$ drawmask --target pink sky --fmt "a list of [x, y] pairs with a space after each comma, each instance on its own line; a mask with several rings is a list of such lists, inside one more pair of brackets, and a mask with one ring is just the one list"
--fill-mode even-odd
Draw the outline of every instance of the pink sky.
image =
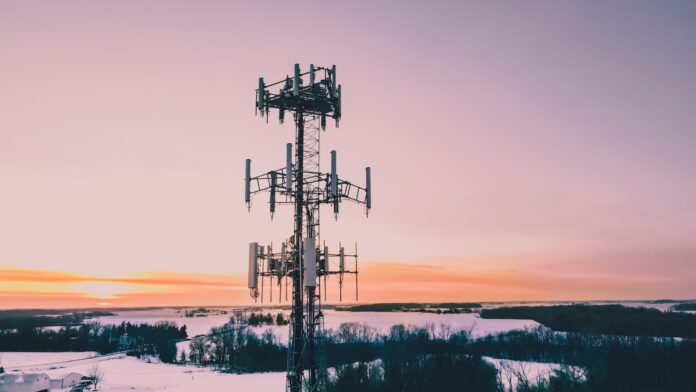
[[[291, 210], [280, 210], [272, 223], [261, 198], [248, 214], [243, 202], [243, 159], [252, 158], [255, 172], [283, 166], [285, 143], [292, 141], [293, 126], [253, 117], [254, 91], [259, 75], [274, 81], [291, 72], [293, 64], [336, 65], [343, 88], [344, 114], [340, 129], [329, 127], [322, 140], [323, 151], [338, 150], [340, 175], [362, 184], [364, 165], [373, 167], [374, 207], [368, 220], [360, 207], [344, 205], [339, 221], [325, 220], [321, 235], [330, 244], [358, 242], [366, 276], [365, 300], [462, 300], [696, 297], [696, 113], [692, 108], [696, 98], [696, 6], [688, 2], [536, 3], [426, 2], [419, 4], [356, 2], [342, 4], [198, 1], [43, 2], [3, 1], [0, 10], [0, 307], [97, 303], [93, 285], [106, 284], [113, 302], [177, 304], [188, 298], [246, 303], [236, 280], [245, 273], [247, 242], [281, 241], [291, 228]], [[193, 273], [203, 284], [132, 281], [142, 276], [160, 277]], [[80, 275], [78, 281], [45, 282], [33, 276], [38, 273]], [[417, 274], [426, 266], [450, 275], [433, 272], [420, 282]], [[439, 287], [448, 275], [462, 279]], [[216, 286], [224, 277], [231, 285]]]

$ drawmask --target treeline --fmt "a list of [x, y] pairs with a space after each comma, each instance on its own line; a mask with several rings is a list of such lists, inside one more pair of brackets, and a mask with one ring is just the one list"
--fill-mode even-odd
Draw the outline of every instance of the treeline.
[[[279, 342], [278, 337], [269, 329], [258, 335], [245, 323], [239, 323], [237, 319], [233, 319], [225, 325], [212, 328], [208, 335], [198, 337], [192, 340], [189, 347], [189, 361], [197, 365], [212, 366], [232, 372], [242, 372], [283, 371], [287, 368], [287, 347]], [[317, 337], [324, 342], [327, 354], [328, 366], [340, 365], [348, 362], [369, 361], [376, 359], [380, 351], [379, 345], [381, 341], [379, 336], [374, 329], [363, 324], [353, 323], [343, 323], [337, 331], [328, 331], [325, 335]]]
[[447, 391], [470, 392], [590, 392], [586, 385], [584, 372], [570, 367], [562, 367], [552, 372], [546, 377], [530, 377], [526, 371], [521, 368], [510, 368], [510, 377], [502, 378], [497, 368], [482, 358], [459, 354], [436, 354], [427, 356], [390, 357], [383, 361], [345, 365], [336, 369], [335, 375], [329, 379], [327, 391], [332, 392], [349, 392], [356, 391], [379, 392], [434, 392]]
[[329, 379], [327, 385], [327, 392], [411, 392], [468, 391], [475, 392], [500, 391], [499, 387], [496, 368], [482, 359], [462, 354], [455, 354], [422, 356], [410, 355], [402, 358], [387, 354], [382, 361], [376, 362], [345, 365], [337, 368], [334, 376]]
[[[287, 348], [280, 344], [276, 336], [269, 330], [265, 331], [259, 338], [247, 325], [235, 323], [233, 320], [220, 327], [213, 327], [208, 335], [193, 339], [189, 346], [189, 361], [197, 365], [214, 366], [226, 371], [243, 373], [244, 372], [283, 371], [286, 367]], [[182, 363], [187, 359], [182, 356]]]
[[257, 326], [272, 325], [281, 326], [288, 325], [290, 321], [288, 317], [283, 313], [278, 313], [274, 315], [270, 312], [265, 314], [260, 312], [253, 312], [249, 313], [241, 311], [237, 311], [232, 315], [230, 317], [230, 323], [235, 324], [244, 324], [250, 326]]
[[[684, 339], [599, 335], [580, 333], [558, 333], [541, 327], [530, 331], [512, 331], [473, 340], [467, 345], [467, 352], [475, 356], [488, 356], [507, 359], [558, 363], [577, 366], [583, 368], [585, 381], [576, 385], [574, 391], [696, 391], [696, 372], [693, 372], [693, 365], [696, 361], [696, 341], [692, 339]], [[556, 382], [567, 382], [568, 374], [559, 376]]]
[[696, 315], [692, 314], [675, 312], [662, 312], [656, 309], [626, 307], [619, 305], [564, 305], [566, 306], [508, 307], [481, 310], [481, 317], [492, 319], [530, 319], [538, 322], [556, 331], [575, 332], [581, 332], [593, 334], [612, 334], [616, 335], [696, 338]]
[[200, 307], [199, 308], [193, 309], [184, 310], [184, 316], [189, 318], [196, 317], [206, 317], [210, 315], [223, 315], [228, 314], [228, 310], [216, 309], [211, 309]]
[[179, 327], [171, 322], [160, 322], [156, 324], [139, 324], [123, 323], [119, 325], [102, 325], [98, 323], [85, 323], [75, 327], [64, 327], [58, 330], [52, 330], [41, 328], [24, 327], [0, 331], [0, 351], [48, 351], [52, 352], [71, 351], [95, 351], [104, 354], [120, 351], [130, 351], [135, 355], [158, 355], [163, 362], [174, 362], [177, 355], [176, 342], [187, 338], [186, 326]]
[[373, 344], [380, 348], [377, 356], [380, 360], [361, 360], [357, 366], [352, 364], [339, 366], [335, 376], [329, 383], [330, 391], [364, 390], [369, 391], [510, 391], [510, 385], [486, 370], [489, 366], [479, 360], [484, 356], [522, 361], [554, 362], [564, 365], [549, 377], [533, 380], [523, 371], [513, 373], [518, 382], [513, 386], [516, 392], [572, 391], [583, 392], [663, 391], [667, 392], [696, 391], [696, 372], [692, 372], [696, 359], [696, 341], [688, 339], [633, 337], [554, 332], [542, 327], [528, 331], [515, 331], [471, 340], [466, 332], [434, 334], [435, 328], [409, 328], [395, 325], [386, 336]]
[[65, 313], [64, 311], [30, 310], [6, 310], [0, 312], [0, 330], [6, 329], [27, 328], [33, 328], [51, 326], [75, 326], [79, 325], [86, 319], [103, 316], [114, 315], [110, 312], [92, 311]]
[[[422, 328], [402, 325], [392, 326], [386, 335], [378, 335], [373, 328], [357, 324], [343, 325], [329, 339], [333, 345], [351, 344], [358, 346], [366, 344], [375, 349], [371, 358], [363, 358], [355, 365], [355, 354], [345, 357], [342, 366], [336, 366], [336, 373], [328, 380], [327, 389], [332, 392], [355, 391], [385, 392], [398, 391], [408, 392], [425, 391], [497, 391], [497, 369], [480, 358], [465, 353], [469, 337], [467, 332], [453, 333], [447, 325], [437, 328], [432, 324]], [[327, 344], [327, 354], [336, 350], [328, 350], [331, 346]]]
[[696, 303], [681, 303], [675, 305], [671, 307], [672, 310], [681, 311], [696, 311]]
[[433, 313], [470, 313], [473, 309], [482, 307], [481, 303], [378, 303], [374, 304], [366, 304], [347, 306], [336, 306], [335, 311], [367, 312], [410, 312]]
[[[376, 329], [360, 323], [344, 323], [336, 330], [329, 330], [317, 338], [325, 345], [327, 367], [333, 367], [358, 362], [369, 362], [382, 358], [389, 353], [394, 353], [394, 356], [444, 354], [464, 354], [463, 345], [468, 341], [468, 334], [464, 332], [453, 333], [449, 327], [444, 325], [436, 327], [433, 323], [424, 328], [408, 327], [400, 324], [392, 327], [386, 335], [380, 335]], [[282, 371], [286, 369], [287, 346], [281, 344], [272, 330], [265, 330], [259, 337], [247, 325], [230, 322], [223, 326], [212, 328], [209, 334], [192, 340], [190, 347], [189, 361], [195, 364], [213, 366], [236, 372]]]
[[252, 312], [247, 318], [246, 321], [249, 326], [272, 325], [283, 326], [289, 324], [289, 318], [282, 313], [278, 313], [274, 316], [270, 313], [265, 314]]

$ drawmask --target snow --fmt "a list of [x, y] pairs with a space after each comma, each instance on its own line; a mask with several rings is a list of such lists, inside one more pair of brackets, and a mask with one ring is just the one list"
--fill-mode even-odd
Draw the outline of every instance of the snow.
[[[498, 377], [505, 391], [515, 390], [521, 379], [526, 379], [530, 385], [535, 385], [541, 380], [548, 380], [555, 370], [561, 369], [562, 365], [557, 363], [547, 363], [501, 359], [483, 356], [483, 359], [495, 366], [498, 370]], [[568, 367], [581, 379], [585, 380], [585, 372], [583, 368], [577, 367]]]
[[78, 326], [46, 326], [40, 328], [44, 331], [49, 331], [58, 332], [64, 329], [71, 329], [73, 330], [79, 328]]
[[[476, 313], [453, 314], [420, 313], [416, 312], [355, 312], [328, 310], [324, 310], [326, 329], [337, 330], [341, 324], [351, 322], [364, 323], [376, 329], [378, 333], [386, 334], [393, 325], [400, 324], [423, 327], [429, 324], [434, 324], [437, 333], [441, 325], [450, 325], [452, 333], [462, 330], [471, 331], [473, 338], [512, 330], [534, 328], [541, 325], [531, 320], [499, 319], [481, 319]], [[99, 322], [103, 324], [119, 324], [123, 322], [140, 323], [155, 323], [163, 321], [170, 321], [175, 323], [179, 326], [186, 325], [189, 338], [209, 333], [211, 328], [225, 324], [233, 313], [234, 309], [227, 309], [229, 314], [219, 315], [209, 315], [205, 317], [184, 317], [185, 309], [164, 308], [152, 310], [132, 310], [116, 312], [113, 316], [104, 316], [89, 320]], [[270, 325], [250, 328], [259, 335], [264, 331], [270, 329], [277, 336], [280, 343], [287, 344], [289, 333], [289, 327]], [[190, 341], [177, 343], [177, 358], [183, 351], [188, 358], [190, 352], [189, 347]], [[263, 309], [255, 311], [275, 314], [281, 312], [289, 316], [289, 311], [277, 309]]]
[[[374, 328], [379, 332], [386, 333], [391, 326], [398, 324], [410, 325], [421, 327], [434, 323], [436, 329], [443, 325], [449, 325], [453, 332], [461, 330], [471, 330], [473, 336], [477, 337], [511, 330], [533, 328], [540, 325], [534, 321], [530, 320], [500, 319], [481, 319], [476, 313], [453, 314], [420, 313], [414, 312], [353, 312], [329, 310], [324, 310], [325, 328], [337, 330], [342, 323], [353, 322], [364, 323]], [[186, 325], [189, 338], [209, 333], [212, 327], [224, 325], [228, 320], [231, 314], [188, 318], [183, 316], [184, 312], [177, 309], [157, 309], [155, 310], [133, 310], [117, 312], [114, 316], [104, 316], [89, 320], [107, 324], [118, 324], [122, 322], [141, 323], [156, 323], [162, 321], [170, 321], [175, 323], [179, 326]], [[251, 328], [258, 334], [268, 329], [272, 330], [282, 343], [286, 343], [289, 331], [288, 326], [261, 326]], [[263, 313], [277, 313], [282, 312], [288, 315], [288, 311], [273, 309], [262, 309]]]
[[103, 391], [200, 391], [253, 389], [259, 391], [283, 390], [285, 386], [285, 374], [280, 372], [274, 373], [235, 374], [221, 373], [211, 368], [155, 363], [151, 363], [121, 354], [107, 356], [95, 357], [93, 352], [61, 352], [59, 353], [0, 353], [3, 358], [3, 364], [11, 373], [13, 367], [23, 365], [51, 363], [51, 365], [35, 365], [23, 368], [22, 371], [42, 372], [47, 374], [52, 378], [56, 378], [67, 373], [74, 372], [85, 375], [91, 367], [97, 364], [104, 373], [105, 378], [99, 389]]
[[0, 364], [8, 370], [11, 370], [15, 368], [24, 368], [32, 365], [41, 364], [50, 364], [67, 361], [74, 361], [97, 356], [97, 352], [0, 352]]
[[113, 312], [114, 316], [102, 316], [86, 320], [85, 322], [97, 321], [103, 324], [119, 324], [126, 322], [141, 324], [145, 323], [154, 324], [161, 321], [170, 321], [176, 323], [179, 327], [186, 325], [188, 335], [191, 337], [203, 334], [207, 334], [212, 326], [220, 326], [229, 321], [232, 309], [225, 309], [231, 312], [227, 314], [215, 314], [202, 317], [185, 317], [185, 309], [165, 308], [160, 309], [132, 310]]
[[[423, 326], [432, 322], [437, 328], [441, 324], [449, 324], [453, 331], [464, 329], [468, 330], [474, 327], [472, 333], [477, 336], [517, 329], [532, 328], [540, 325], [530, 320], [514, 320], [508, 319], [494, 320], [480, 319], [476, 313], [452, 314], [444, 314], [409, 312], [355, 312], [324, 310], [326, 329], [337, 329], [340, 324], [346, 322], [366, 323], [384, 333], [393, 325], [401, 323], [408, 325]], [[116, 311], [113, 316], [102, 316], [86, 320], [86, 322], [95, 321], [105, 324], [119, 324], [124, 322], [153, 324], [162, 321], [172, 321], [180, 327], [186, 325], [189, 337], [207, 334], [211, 328], [225, 324], [234, 311], [241, 308], [213, 307], [208, 309], [213, 312], [203, 317], [185, 317], [185, 311], [197, 308], [169, 308]], [[616, 304], [631, 307], [645, 307], [668, 311], [674, 304], [653, 303], [644, 301], [607, 301], [541, 302], [518, 302], [484, 303], [483, 308], [492, 308], [516, 306], [548, 306], [581, 303], [593, 305]], [[287, 326], [263, 326], [253, 328], [259, 333], [269, 328], [275, 332], [282, 342], [287, 341]], [[245, 310], [274, 314], [282, 312], [288, 315], [290, 311], [270, 308], [247, 309]], [[221, 314], [224, 310], [228, 314]]]
[[356, 322], [365, 323], [385, 334], [391, 326], [398, 324], [410, 325], [422, 327], [433, 323], [437, 329], [440, 325], [449, 325], [453, 331], [471, 330], [473, 336], [477, 337], [495, 333], [518, 329], [533, 328], [540, 325], [534, 321], [530, 320], [498, 319], [482, 319], [475, 313], [451, 314], [420, 313], [414, 312], [350, 312], [327, 310], [325, 314], [325, 324], [327, 329], [336, 329], [344, 322]]

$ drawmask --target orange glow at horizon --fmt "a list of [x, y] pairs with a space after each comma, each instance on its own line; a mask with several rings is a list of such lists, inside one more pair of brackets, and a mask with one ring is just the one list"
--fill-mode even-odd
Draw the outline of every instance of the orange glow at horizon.
[[[366, 263], [360, 275], [360, 302], [436, 302], [455, 301], [598, 300], [615, 298], [630, 299], [651, 299], [644, 294], [646, 284], [657, 288], [656, 296], [662, 286], [673, 284], [670, 280], [647, 276], [591, 276], [552, 274], [541, 272], [525, 272], [508, 269], [484, 271], [467, 271], [452, 265], [436, 264], [376, 263]], [[40, 270], [0, 269], [0, 308], [83, 307], [199, 306], [252, 305], [243, 276], [233, 275], [153, 273], [136, 276], [107, 278]], [[346, 303], [355, 303], [354, 277], [348, 275], [344, 281], [343, 298]], [[327, 303], [338, 303], [337, 284], [330, 284]], [[278, 295], [281, 289], [274, 285], [274, 304], [279, 304]], [[267, 290], [265, 304], [270, 305]]]

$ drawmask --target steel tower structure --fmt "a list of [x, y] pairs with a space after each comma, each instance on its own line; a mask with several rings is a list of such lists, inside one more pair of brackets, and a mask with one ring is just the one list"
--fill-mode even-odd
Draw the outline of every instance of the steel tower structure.
[[[273, 284], [278, 287], [278, 302], [282, 301], [282, 285], [285, 281], [285, 301], [288, 296], [288, 279], [292, 284], [291, 308], [286, 390], [290, 392], [312, 392], [324, 390], [327, 377], [323, 346], [323, 315], [321, 307], [323, 283], [325, 300], [327, 277], [337, 275], [341, 299], [344, 274], [355, 275], [356, 301], [358, 293], [358, 265], [357, 245], [353, 254], [347, 254], [340, 244], [337, 252], [330, 253], [327, 245], [320, 246], [320, 211], [323, 204], [331, 205], [334, 216], [338, 217], [340, 202], [348, 200], [364, 205], [367, 213], [371, 207], [370, 167], [366, 167], [366, 185], [362, 187], [339, 178], [337, 172], [336, 152], [331, 150], [331, 170], [327, 174], [320, 171], [320, 137], [328, 118], [334, 119], [337, 127], [341, 116], [341, 86], [337, 84], [335, 65], [330, 68], [310, 66], [309, 71], [302, 73], [299, 64], [295, 64], [293, 76], [268, 85], [260, 77], [256, 97], [256, 112], [267, 118], [271, 109], [278, 109], [280, 123], [284, 122], [286, 112], [292, 113], [295, 125], [295, 149], [290, 142], [286, 146], [286, 159], [284, 167], [251, 177], [251, 160], [246, 159], [245, 200], [249, 208], [253, 195], [263, 192], [269, 193], [269, 206], [272, 219], [277, 204], [293, 205], [294, 217], [294, 229], [292, 235], [281, 243], [280, 251], [274, 251], [272, 245], [260, 246], [256, 241], [249, 245], [249, 286], [252, 297], [263, 301], [265, 279], [269, 279], [270, 301], [273, 301]], [[346, 266], [346, 259], [355, 261], [353, 266]], [[278, 92], [271, 92], [272, 87]]]

